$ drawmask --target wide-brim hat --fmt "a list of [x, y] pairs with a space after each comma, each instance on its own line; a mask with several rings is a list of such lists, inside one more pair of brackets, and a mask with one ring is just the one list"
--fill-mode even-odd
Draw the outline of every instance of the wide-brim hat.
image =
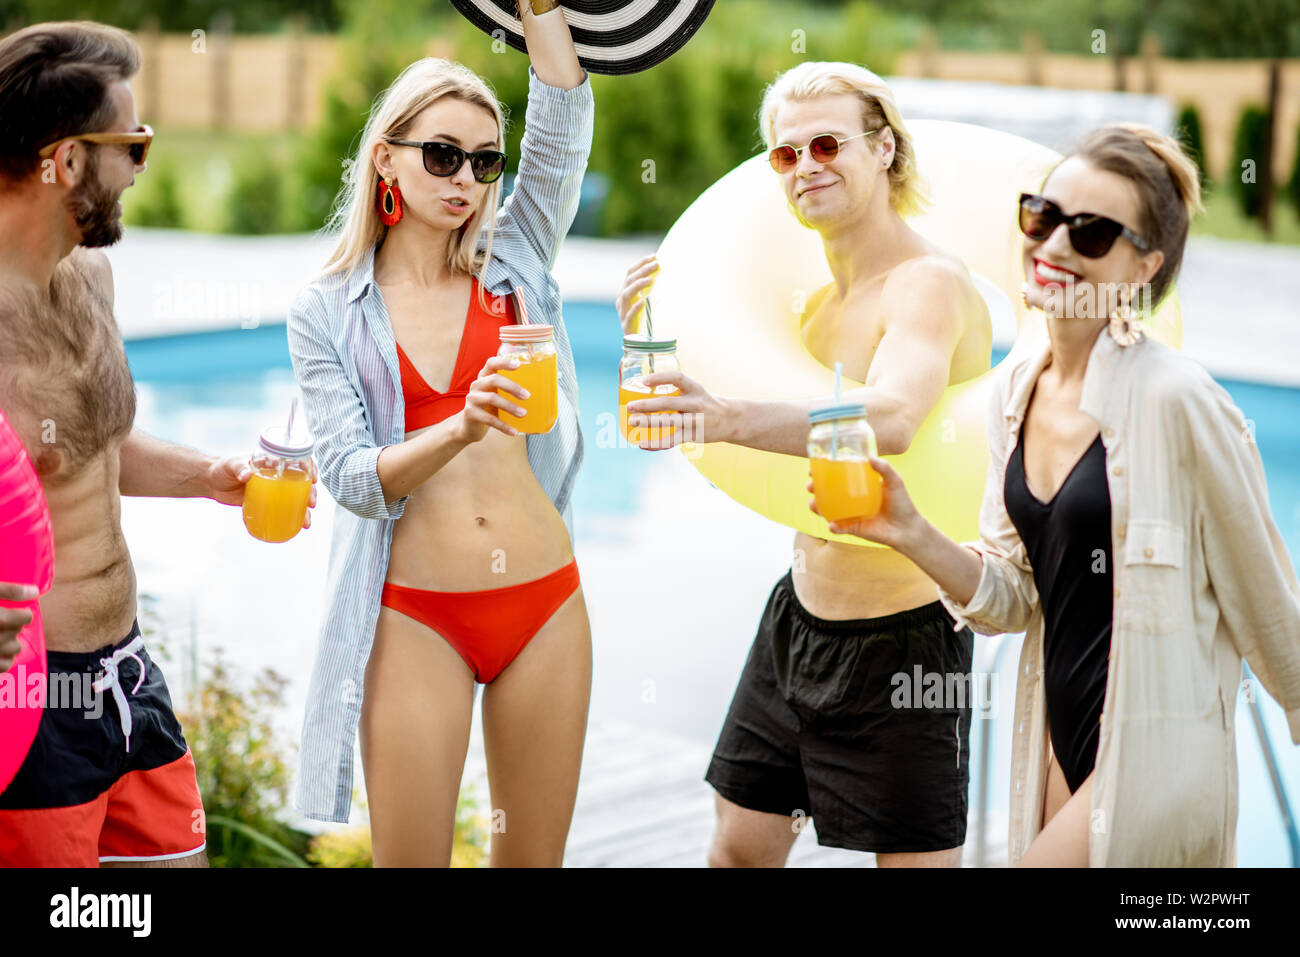
[[[701, 26], [712, 8], [714, 0], [563, 0], [561, 8], [569, 25], [580, 63], [588, 72], [600, 74], [625, 74], [643, 71], [665, 60], [683, 46]], [[521, 51], [526, 50], [521, 22], [518, 18], [516, 0], [451, 0], [452, 4], [478, 28]]]

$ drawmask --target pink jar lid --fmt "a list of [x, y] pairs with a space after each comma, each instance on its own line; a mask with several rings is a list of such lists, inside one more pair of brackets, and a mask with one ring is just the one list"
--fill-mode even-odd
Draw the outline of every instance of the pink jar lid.
[[501, 327], [499, 333], [500, 341], [504, 343], [518, 343], [546, 341], [553, 338], [553, 325], [532, 325], [514, 324]]

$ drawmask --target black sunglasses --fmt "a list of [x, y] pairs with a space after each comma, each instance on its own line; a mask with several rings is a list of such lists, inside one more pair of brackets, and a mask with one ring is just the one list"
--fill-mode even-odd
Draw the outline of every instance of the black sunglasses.
[[460, 170], [468, 156], [474, 180], [486, 184], [495, 182], [505, 170], [507, 154], [496, 150], [481, 150], [469, 152], [451, 143], [432, 141], [386, 140], [390, 144], [422, 149], [424, 167], [428, 173], [441, 177], [450, 177]]
[[1087, 258], [1100, 258], [1109, 252], [1117, 238], [1122, 236], [1143, 252], [1150, 250], [1150, 244], [1129, 228], [1112, 219], [1091, 213], [1065, 214], [1057, 204], [1039, 195], [1022, 193], [1019, 200], [1019, 228], [1026, 237], [1038, 241], [1046, 240], [1062, 223], [1067, 225], [1070, 242], [1076, 252]]

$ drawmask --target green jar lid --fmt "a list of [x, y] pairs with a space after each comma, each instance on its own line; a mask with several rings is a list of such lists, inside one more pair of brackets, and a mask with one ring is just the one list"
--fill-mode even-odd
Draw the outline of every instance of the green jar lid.
[[652, 353], [666, 353], [676, 351], [677, 339], [653, 339], [640, 335], [625, 336], [623, 340], [624, 351], [632, 351]]
[[866, 418], [866, 407], [862, 404], [842, 404], [813, 410], [809, 412], [810, 424], [850, 418]]

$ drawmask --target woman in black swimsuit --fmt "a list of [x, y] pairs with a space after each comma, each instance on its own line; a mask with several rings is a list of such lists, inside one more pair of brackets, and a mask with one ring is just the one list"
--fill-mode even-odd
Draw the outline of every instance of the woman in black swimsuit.
[[896, 471], [873, 459], [885, 482], [883, 510], [871, 520], [832, 524], [831, 528], [895, 547], [939, 584], [940, 597], [957, 620], [984, 634], [1025, 631], [1013, 732], [1010, 863], [1026, 865], [1232, 865], [1235, 861], [1236, 780], [1232, 720], [1243, 656], [1287, 713], [1300, 744], [1300, 588], [1269, 513], [1262, 466], [1239, 410], [1201, 367], [1137, 330], [1134, 306], [1158, 304], [1171, 287], [1200, 194], [1195, 168], [1174, 141], [1142, 126], [1112, 125], [1089, 133], [1035, 193], [1020, 196], [1027, 305], [1045, 312], [1050, 345], [1011, 364], [996, 386], [989, 431], [992, 466], [981, 512], [981, 541], [965, 548], [947, 539], [916, 512]]
[[[1099, 432], [1052, 498], [1043, 502], [1029, 489], [1024, 468], [1025, 445], [1022, 432], [1007, 466], [1004, 487], [1005, 508], [1024, 543], [1043, 607], [1044, 623], [1044, 676], [1048, 722], [1054, 756], [1072, 795], [1093, 771], [1108, 669], [1112, 619], [1111, 511], [1106, 476], [1106, 451]], [[1089, 569], [1090, 574], [1077, 574], [1078, 569]]]

